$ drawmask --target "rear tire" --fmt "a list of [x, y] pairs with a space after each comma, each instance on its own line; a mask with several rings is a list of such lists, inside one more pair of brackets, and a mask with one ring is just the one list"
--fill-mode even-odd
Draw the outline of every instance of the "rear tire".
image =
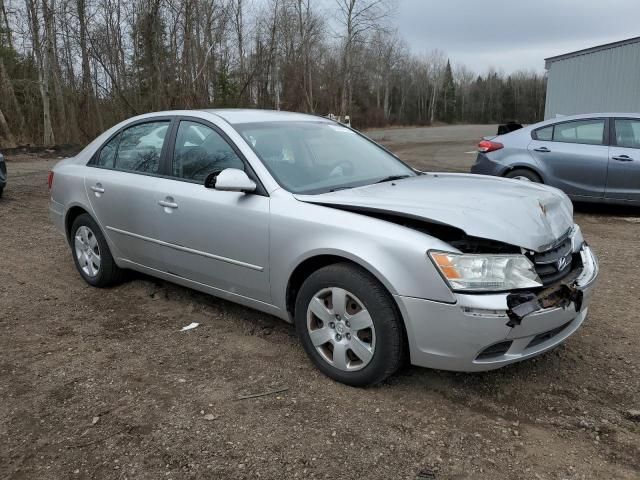
[[122, 270], [116, 265], [105, 238], [97, 224], [90, 215], [85, 213], [80, 215], [74, 220], [70, 232], [70, 244], [75, 265], [82, 277], [89, 285], [100, 288], [111, 286], [119, 282], [122, 277]]
[[322, 268], [311, 274], [302, 285], [297, 296], [295, 311], [296, 330], [306, 352], [318, 369], [332, 379], [351, 386], [360, 387], [378, 384], [397, 371], [404, 361], [406, 349], [402, 321], [392, 297], [380, 282], [361, 268], [345, 263], [339, 263]]
[[532, 171], [527, 169], [515, 169], [506, 173], [505, 176], [506, 178], [517, 179], [525, 181], [528, 181], [536, 183], [543, 183], [539, 175]]

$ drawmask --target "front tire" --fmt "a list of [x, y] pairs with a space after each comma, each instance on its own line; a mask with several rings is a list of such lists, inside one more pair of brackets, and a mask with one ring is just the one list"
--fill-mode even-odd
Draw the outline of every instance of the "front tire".
[[339, 263], [322, 268], [311, 274], [302, 285], [297, 296], [295, 311], [296, 330], [305, 350], [317, 368], [332, 379], [352, 386], [361, 387], [378, 384], [397, 371], [404, 361], [405, 344], [402, 322], [392, 297], [380, 282], [361, 268], [345, 263]]
[[123, 272], [116, 264], [112, 256], [105, 238], [97, 224], [90, 215], [85, 213], [78, 216], [74, 221], [70, 231], [70, 244], [76, 268], [84, 280], [90, 285], [101, 288], [113, 285], [120, 281]]

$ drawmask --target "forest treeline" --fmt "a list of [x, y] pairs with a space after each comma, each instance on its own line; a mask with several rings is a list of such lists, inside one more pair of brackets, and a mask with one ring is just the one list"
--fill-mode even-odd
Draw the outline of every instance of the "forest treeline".
[[0, 146], [71, 144], [84, 143], [118, 121], [140, 113], [168, 109], [223, 107], [252, 107], [350, 116], [356, 128], [400, 124], [429, 124], [435, 122], [533, 122], [543, 117], [546, 78], [534, 72], [517, 72], [507, 76], [492, 70], [478, 74], [461, 65], [452, 65], [442, 51], [419, 54], [411, 51], [394, 25], [394, 0], [0, 0]]

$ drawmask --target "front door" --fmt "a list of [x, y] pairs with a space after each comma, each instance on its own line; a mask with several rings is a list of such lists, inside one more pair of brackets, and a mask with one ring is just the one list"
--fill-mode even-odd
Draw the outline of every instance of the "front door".
[[640, 119], [627, 119], [619, 118], [614, 120], [613, 132], [609, 158], [609, 170], [606, 188], [606, 198], [640, 202]]
[[234, 294], [265, 302], [270, 302], [269, 270], [269, 197], [260, 194], [218, 191], [204, 187], [204, 180], [210, 174], [228, 168], [246, 169], [245, 164], [239, 154], [213, 125], [187, 120], [181, 120], [177, 130], [170, 160], [171, 178], [160, 179], [157, 188], [165, 203], [156, 207], [162, 212], [160, 239], [165, 243], [164, 254], [167, 271], [172, 274]]
[[607, 175], [608, 153], [608, 147], [606, 143], [606, 119], [588, 119], [560, 123], [540, 129], [536, 133], [537, 139], [532, 140], [528, 149], [537, 162], [544, 165], [547, 174], [545, 182], [575, 197], [603, 198], [604, 194]]

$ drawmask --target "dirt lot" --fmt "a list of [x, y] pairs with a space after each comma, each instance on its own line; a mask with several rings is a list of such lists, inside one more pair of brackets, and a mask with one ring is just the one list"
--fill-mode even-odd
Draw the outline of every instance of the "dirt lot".
[[[360, 390], [337, 384], [320, 375], [307, 360], [292, 327], [266, 315], [151, 278], [135, 275], [119, 287], [102, 291], [87, 287], [76, 272], [64, 239], [48, 224], [46, 174], [55, 161], [26, 156], [9, 158], [9, 185], [0, 206], [0, 478], [151, 478], [278, 479], [282, 478], [415, 479], [513, 479], [640, 478], [640, 419], [632, 413], [640, 408], [640, 287], [638, 283], [640, 209], [579, 207], [577, 219], [601, 259], [601, 278], [587, 323], [565, 345], [535, 360], [484, 374], [456, 374], [408, 367], [382, 387]], [[471, 152], [479, 136], [494, 133], [494, 126], [370, 131], [406, 159], [424, 169], [466, 171], [474, 160]], [[286, 388], [283, 392], [252, 399], [237, 397]], [[194, 321], [202, 324], [195, 330], [180, 333], [180, 328]]]

